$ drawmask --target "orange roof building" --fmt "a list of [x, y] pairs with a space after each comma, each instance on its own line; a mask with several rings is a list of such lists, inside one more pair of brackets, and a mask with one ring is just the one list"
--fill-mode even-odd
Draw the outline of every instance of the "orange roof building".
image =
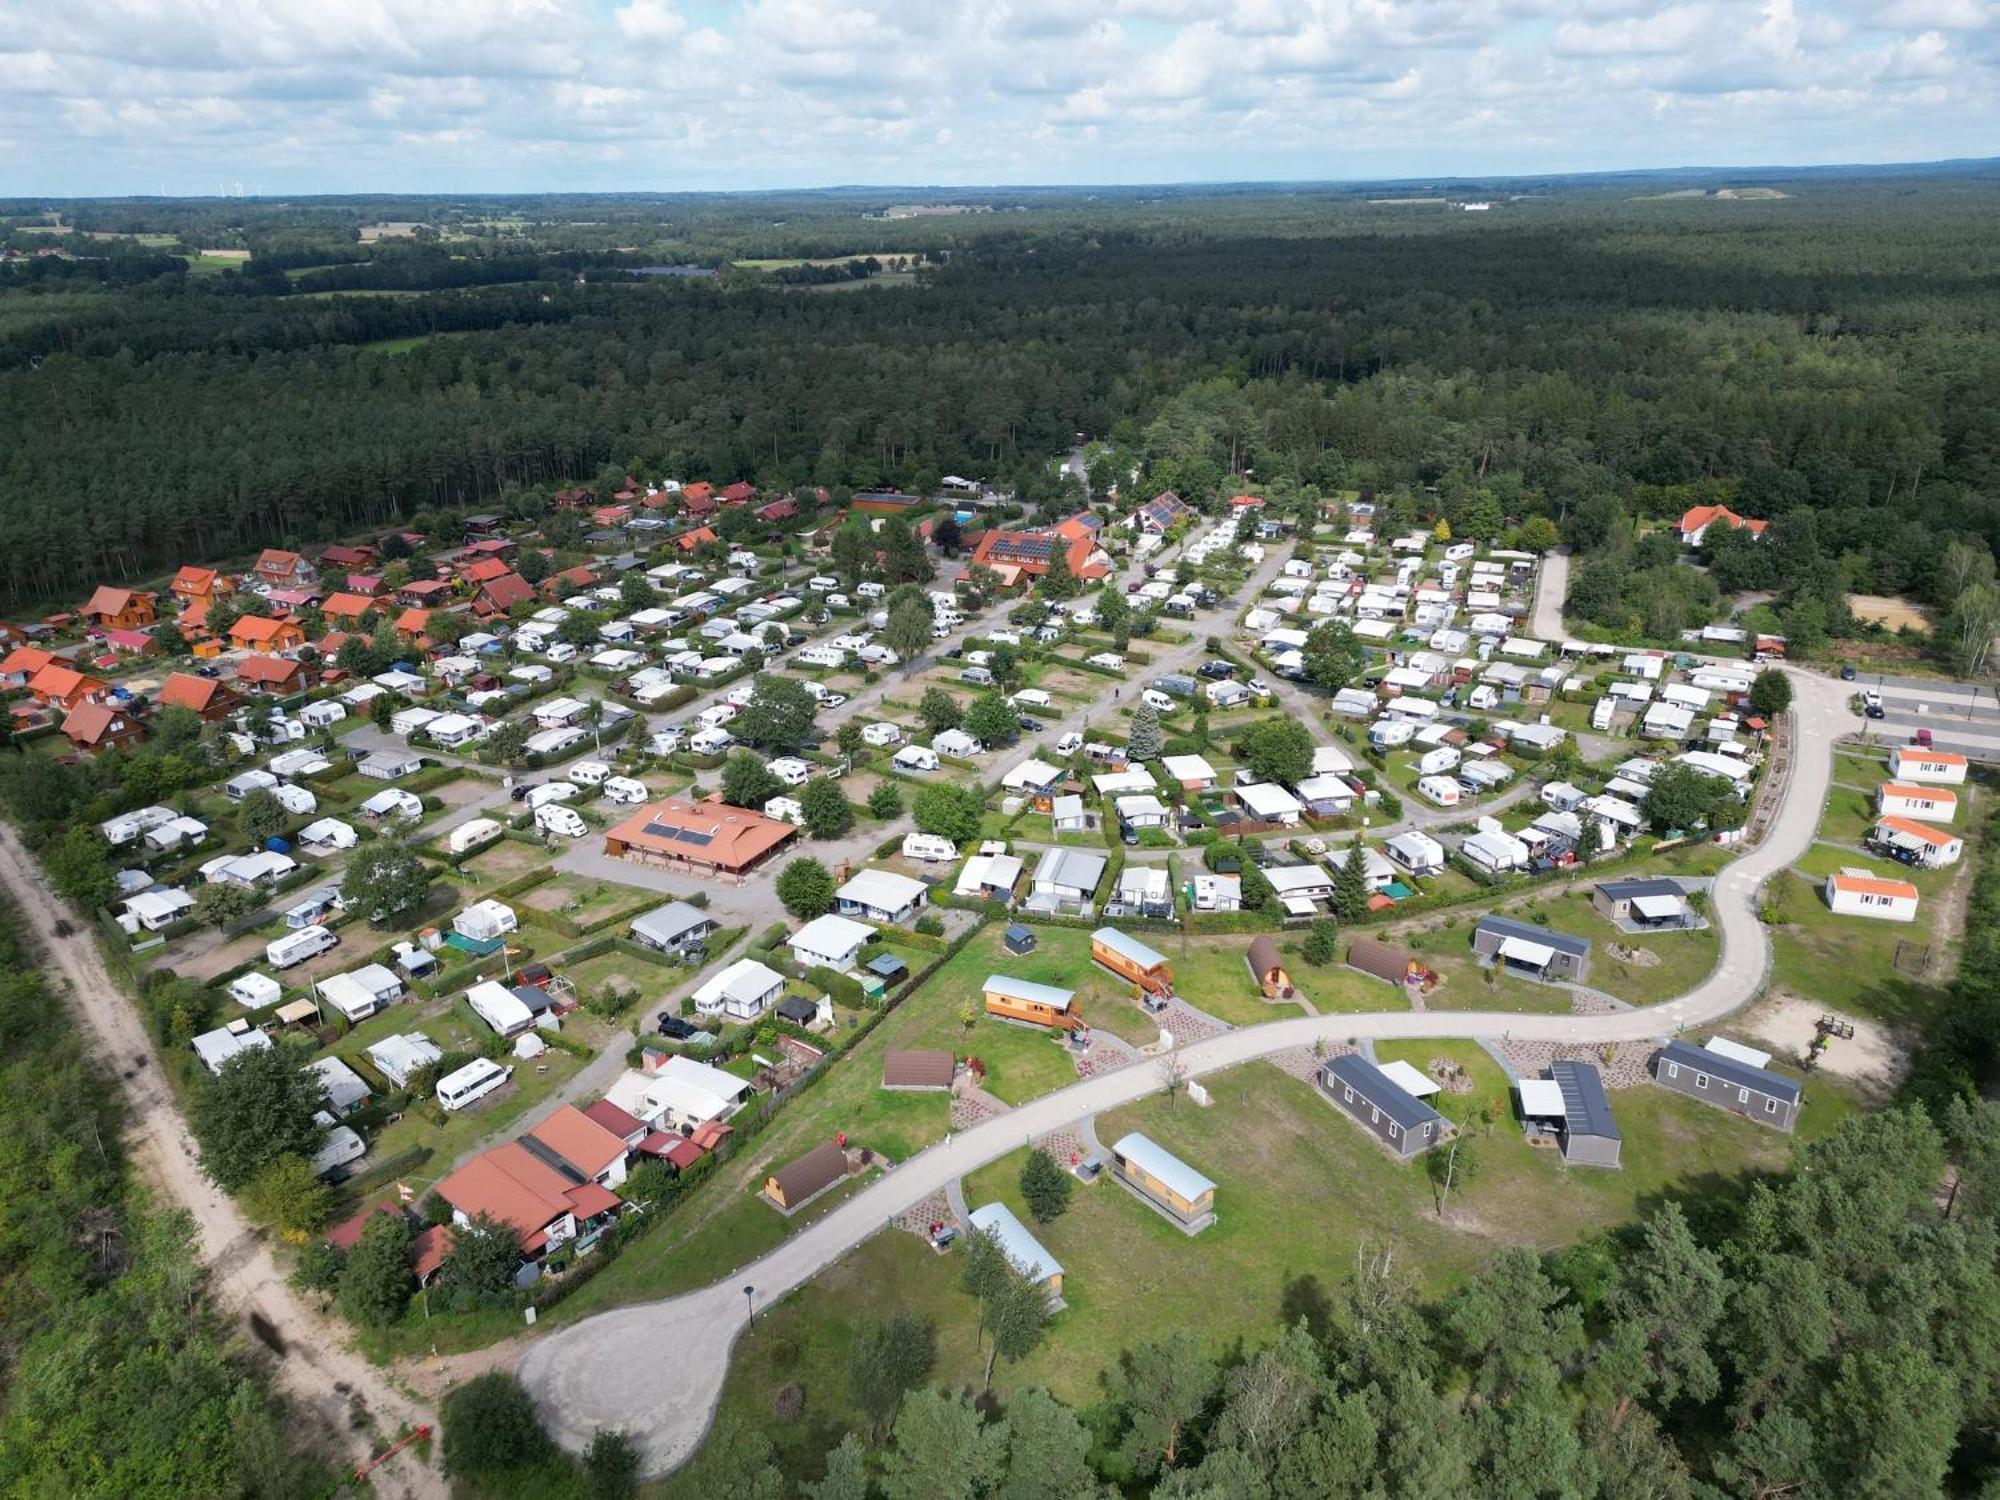
[[0, 678], [16, 685], [24, 684], [44, 667], [57, 660], [53, 653], [40, 647], [22, 645], [14, 648], [0, 663]]
[[415, 643], [425, 635], [431, 611], [427, 609], [413, 607], [405, 609], [395, 620], [392, 628], [408, 642]]
[[271, 652], [296, 649], [305, 644], [306, 638], [303, 629], [291, 619], [273, 619], [247, 614], [230, 626], [228, 634], [231, 644], [242, 649]]
[[157, 622], [158, 614], [153, 595], [107, 586], [99, 586], [79, 613], [104, 629], [146, 629]]
[[327, 619], [342, 621], [359, 621], [376, 607], [376, 600], [364, 594], [347, 592], [338, 592], [331, 595], [322, 606], [322, 612]]
[[469, 582], [476, 584], [482, 584], [510, 574], [514, 571], [506, 561], [488, 557], [479, 559], [459, 569], [459, 576]]
[[28, 692], [45, 704], [70, 710], [83, 701], [107, 691], [107, 683], [64, 665], [52, 663], [41, 668], [27, 682]]
[[230, 583], [215, 570], [188, 565], [178, 569], [170, 584], [170, 591], [185, 604], [198, 599], [204, 601], [217, 594], [229, 591]]
[[518, 574], [506, 569], [503, 564], [501, 573], [482, 584], [474, 603], [474, 612], [487, 617], [506, 614], [517, 604], [532, 601], [535, 596], [533, 586]]
[[260, 555], [252, 570], [259, 579], [277, 586], [294, 587], [313, 582], [317, 575], [313, 565], [297, 553], [281, 549], [267, 548]]
[[595, 1181], [572, 1184], [560, 1170], [539, 1158], [521, 1142], [508, 1142], [481, 1154], [441, 1180], [434, 1189], [453, 1209], [453, 1224], [464, 1228], [483, 1214], [513, 1228], [524, 1255], [537, 1258], [548, 1249], [575, 1238], [579, 1224], [617, 1210], [622, 1200]]
[[799, 832], [793, 824], [725, 804], [717, 796], [698, 802], [678, 797], [643, 808], [607, 831], [605, 849], [609, 855], [637, 863], [706, 873], [743, 874], [769, 857]]
[[234, 696], [219, 680], [193, 674], [176, 672], [169, 675], [155, 697], [156, 704], [162, 707], [177, 707], [193, 712], [205, 721], [213, 721], [224, 717], [234, 707]]
[[1746, 518], [1721, 505], [1691, 507], [1685, 512], [1679, 524], [1679, 530], [1683, 543], [1691, 546], [1699, 544], [1708, 527], [1719, 520], [1730, 529], [1748, 529], [1753, 537], [1761, 538], [1769, 524], [1767, 520]]
[[568, 1164], [579, 1175], [613, 1188], [623, 1181], [628, 1146], [625, 1140], [571, 1104], [563, 1104], [530, 1131], [527, 1138]]
[[262, 655], [251, 655], [237, 664], [236, 681], [265, 692], [281, 692], [292, 691], [304, 684], [305, 674], [302, 664], [296, 660]]
[[116, 745], [135, 743], [144, 736], [143, 724], [126, 710], [97, 701], [83, 701], [69, 711], [61, 726], [63, 734], [80, 753], [94, 754]]
[[1863, 869], [1845, 869], [1826, 876], [1823, 893], [1830, 909], [1836, 913], [1905, 922], [1916, 920], [1920, 894], [1912, 883], [1897, 878], [1877, 876]]
[[720, 541], [719, 535], [710, 527], [702, 526], [679, 534], [673, 539], [677, 548], [685, 553], [691, 553], [702, 545]]
[[1008, 578], [1010, 568], [1014, 578], [1039, 578], [1047, 574], [1057, 553], [1064, 555], [1071, 575], [1082, 580], [1100, 579], [1110, 571], [1104, 562], [1091, 560], [1099, 550], [1096, 528], [1074, 516], [1055, 527], [1012, 531], [990, 530], [982, 535], [967, 566], [984, 565]]

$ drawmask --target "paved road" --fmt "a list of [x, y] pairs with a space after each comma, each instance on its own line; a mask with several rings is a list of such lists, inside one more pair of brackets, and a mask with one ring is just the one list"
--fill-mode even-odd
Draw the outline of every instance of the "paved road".
[[1566, 547], [1544, 554], [1538, 574], [1532, 617], [1532, 633], [1537, 639], [1558, 643], [1565, 639], [1563, 604], [1567, 594], [1570, 558]]
[[[1163, 1085], [1158, 1063], [1144, 1062], [1051, 1093], [925, 1150], [794, 1236], [728, 1282], [660, 1302], [619, 1309], [564, 1328], [529, 1349], [518, 1369], [551, 1431], [571, 1451], [582, 1451], [599, 1427], [621, 1427], [639, 1444], [648, 1474], [666, 1473], [692, 1456], [713, 1417], [734, 1339], [747, 1322], [749, 1286], [759, 1307], [782, 1296], [880, 1231], [895, 1214], [1036, 1136], [1151, 1094]], [[1588, 1043], [1648, 1041], [1716, 1020], [1749, 1003], [1766, 979], [1771, 946], [1756, 913], [1756, 894], [1764, 880], [1796, 860], [1811, 843], [1829, 785], [1834, 738], [1859, 726], [1842, 684], [1793, 670], [1797, 695], [1794, 770], [1766, 840], [1716, 878], [1711, 901], [1723, 948], [1717, 966], [1702, 983], [1673, 1002], [1610, 1016], [1565, 1016], [1454, 1012], [1346, 1014], [1276, 1021], [1223, 1033], [1180, 1051], [1189, 1075], [1198, 1076], [1319, 1040], [1467, 1037]]]
[[[10, 826], [0, 825], [0, 883], [26, 923], [67, 916], [76, 930], [68, 939], [32, 933], [57, 994], [66, 988], [105, 1065], [119, 1070], [127, 1108], [122, 1124], [136, 1163], [169, 1205], [190, 1214], [208, 1273], [207, 1291], [246, 1343], [256, 1322], [272, 1331], [263, 1343], [286, 1351], [266, 1361], [272, 1380], [324, 1451], [359, 1465], [404, 1426], [435, 1418], [350, 1347], [344, 1330], [306, 1305], [278, 1269], [269, 1240], [249, 1223], [236, 1203], [203, 1173], [190, 1131], [135, 1008], [106, 969], [92, 924], [55, 896]], [[371, 1491], [385, 1497], [442, 1498], [449, 1490], [442, 1474], [410, 1449], [372, 1476]]]

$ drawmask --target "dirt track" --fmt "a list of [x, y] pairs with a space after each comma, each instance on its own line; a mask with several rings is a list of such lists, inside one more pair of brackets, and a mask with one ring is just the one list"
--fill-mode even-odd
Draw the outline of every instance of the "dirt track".
[[[216, 1305], [263, 1357], [261, 1362], [300, 1417], [321, 1429], [320, 1442], [345, 1463], [360, 1464], [404, 1426], [435, 1419], [348, 1346], [341, 1329], [309, 1308], [285, 1281], [268, 1246], [230, 1199], [203, 1174], [189, 1131], [136, 1010], [107, 969], [92, 935], [95, 929], [56, 898], [13, 830], [0, 825], [0, 881], [28, 924], [52, 979], [61, 981], [107, 1064], [118, 1072], [127, 1101], [127, 1144], [135, 1165], [155, 1191], [193, 1217]], [[408, 1449], [373, 1475], [372, 1491], [379, 1496], [442, 1500], [450, 1493], [442, 1476]], [[49, 923], [57, 912], [69, 917], [77, 932], [67, 939], [52, 936]]]

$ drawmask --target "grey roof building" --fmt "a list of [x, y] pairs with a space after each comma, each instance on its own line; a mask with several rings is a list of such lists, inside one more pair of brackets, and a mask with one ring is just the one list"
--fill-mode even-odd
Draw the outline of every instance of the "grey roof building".
[[646, 913], [633, 920], [629, 929], [635, 941], [664, 952], [677, 952], [702, 941], [716, 930], [717, 923], [705, 912], [685, 902], [674, 901]]
[[1505, 971], [1541, 981], [1560, 980], [1582, 982], [1587, 976], [1591, 944], [1588, 940], [1496, 915], [1484, 916], [1474, 929], [1472, 943], [1475, 954], [1483, 961], [1502, 967]]
[[1656, 1056], [1653, 1077], [1660, 1085], [1787, 1133], [1793, 1131], [1802, 1099], [1801, 1085], [1779, 1074], [1679, 1040], [1668, 1042]]
[[1569, 1164], [1615, 1168], [1621, 1166], [1622, 1139], [1597, 1067], [1587, 1062], [1559, 1058], [1550, 1065], [1550, 1076], [1560, 1089], [1566, 1111], [1561, 1143], [1562, 1156]]
[[1318, 1085], [1334, 1103], [1399, 1156], [1408, 1159], [1439, 1143], [1446, 1134], [1446, 1122], [1435, 1110], [1393, 1081], [1373, 1062], [1358, 1054], [1345, 1054], [1323, 1063], [1317, 1075]]

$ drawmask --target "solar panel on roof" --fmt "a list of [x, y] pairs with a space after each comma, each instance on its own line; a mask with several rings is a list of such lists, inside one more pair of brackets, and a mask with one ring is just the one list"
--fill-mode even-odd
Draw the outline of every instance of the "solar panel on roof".
[[713, 834], [709, 832], [685, 828], [674, 829], [674, 836], [680, 841], [685, 842], [698, 846], [705, 846], [712, 842]]

